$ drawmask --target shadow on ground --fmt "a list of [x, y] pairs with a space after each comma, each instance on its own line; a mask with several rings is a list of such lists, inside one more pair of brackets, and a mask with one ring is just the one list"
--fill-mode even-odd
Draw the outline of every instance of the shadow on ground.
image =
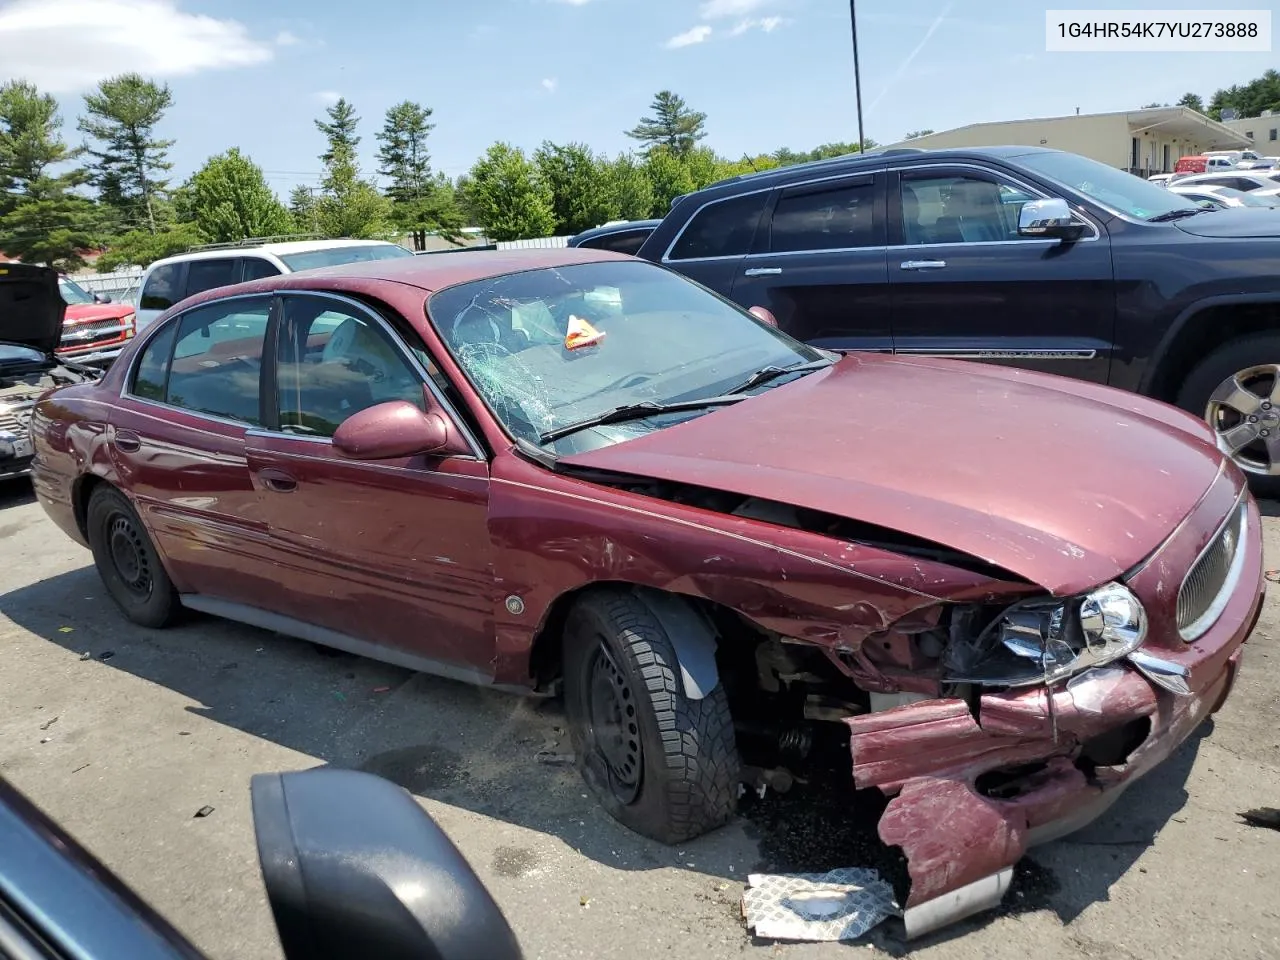
[[[0, 480], [0, 511], [36, 502], [35, 496], [29, 479], [23, 478]], [[0, 539], [4, 535], [0, 533]]]
[[[648, 841], [621, 828], [591, 800], [566, 755], [570, 749], [558, 703], [525, 699], [406, 671], [252, 628], [199, 616], [164, 632], [129, 625], [111, 605], [92, 566], [87, 566], [0, 596], [0, 610], [21, 627], [98, 663], [162, 685], [199, 703], [192, 712], [339, 767], [363, 769], [393, 780], [418, 795], [557, 837], [596, 862], [628, 871], [668, 866], [694, 870], [738, 884], [751, 872], [821, 871], [840, 866], [874, 866], [905, 891], [902, 857], [879, 844], [873, 831], [883, 802], [877, 795], [850, 796], [842, 782], [830, 780], [787, 795], [745, 796], [735, 825], [675, 849]], [[1002, 912], [1015, 914], [1050, 908], [1066, 923], [1102, 899], [1188, 798], [1184, 785], [1206, 726], [1172, 758], [1131, 789], [1112, 812], [1079, 835], [1034, 851], [1018, 867]], [[538, 868], [538, 855], [530, 849], [500, 848], [490, 867], [501, 875], [518, 876]], [[896, 953], [908, 952], [893, 921], [872, 934], [879, 946]], [[990, 920], [990, 915], [955, 926], [920, 944], [951, 938]]]

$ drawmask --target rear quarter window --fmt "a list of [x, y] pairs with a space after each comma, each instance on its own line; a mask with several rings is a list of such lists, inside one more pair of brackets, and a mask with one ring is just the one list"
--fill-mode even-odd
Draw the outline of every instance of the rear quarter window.
[[713, 202], [698, 211], [684, 229], [669, 256], [670, 261], [746, 255], [750, 249], [769, 194], [765, 191]]
[[152, 270], [140, 295], [139, 303], [140, 309], [159, 310], [166, 310], [181, 298], [178, 289], [182, 265], [177, 263], [158, 266]]

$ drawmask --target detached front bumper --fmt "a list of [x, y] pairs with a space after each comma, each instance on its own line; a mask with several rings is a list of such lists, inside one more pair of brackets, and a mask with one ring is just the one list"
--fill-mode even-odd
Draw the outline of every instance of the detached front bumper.
[[[878, 826], [882, 842], [904, 850], [912, 883], [904, 915], [908, 938], [922, 935], [1000, 903], [1015, 865], [1029, 847], [1072, 833], [1105, 812], [1132, 783], [1168, 757], [1229, 696], [1239, 668], [1242, 646], [1258, 621], [1264, 593], [1260, 515], [1250, 500], [1245, 563], [1236, 588], [1212, 628], [1193, 643], [1184, 645], [1166, 617], [1155, 616], [1145, 649], [1187, 669], [1190, 692], [1181, 696], [1154, 685], [1126, 660], [1086, 671], [1048, 693], [1043, 687], [982, 696], [975, 711], [961, 699], [932, 700], [849, 719], [854, 780], [857, 788], [878, 787], [892, 798]], [[1150, 597], [1175, 596], [1181, 580], [1170, 573], [1187, 570], [1204, 540], [1198, 526], [1178, 532], [1152, 565], [1130, 580], [1135, 590]], [[1227, 511], [1221, 496], [1201, 506], [1219, 519]]]

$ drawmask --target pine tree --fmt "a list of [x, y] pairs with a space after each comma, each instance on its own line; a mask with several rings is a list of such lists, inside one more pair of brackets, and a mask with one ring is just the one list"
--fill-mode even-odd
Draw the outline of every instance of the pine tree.
[[706, 113], [692, 111], [681, 97], [670, 91], [663, 90], [657, 94], [651, 104], [652, 117], [643, 118], [637, 126], [626, 132], [626, 135], [645, 144], [647, 149], [661, 146], [680, 156], [687, 154], [706, 136], [705, 125]]
[[96, 92], [84, 96], [86, 115], [80, 119], [79, 128], [97, 143], [87, 149], [94, 160], [91, 166], [92, 182], [99, 188], [101, 200], [117, 211], [120, 220], [131, 226], [143, 226], [154, 234], [163, 220], [161, 206], [168, 183], [162, 176], [173, 166], [167, 159], [167, 151], [174, 141], [157, 139], [155, 129], [173, 100], [168, 85], [158, 85], [132, 72], [101, 81]]
[[316, 127], [325, 135], [328, 146], [320, 158], [323, 163], [328, 164], [332, 162], [338, 145], [344, 146], [353, 157], [361, 138], [355, 132], [360, 119], [353, 107], [345, 98], [341, 98], [326, 110], [330, 122], [315, 120]]
[[13, 81], [0, 85], [0, 188], [0, 235], [6, 253], [28, 262], [49, 264], [63, 269], [84, 264], [81, 251], [93, 244], [97, 218], [93, 202], [71, 191], [87, 181], [84, 170], [74, 169], [55, 176], [49, 169], [73, 161], [82, 151], [68, 148], [60, 133], [61, 122], [56, 100], [25, 81]]
[[427, 139], [434, 126], [430, 121], [432, 110], [410, 101], [404, 101], [387, 110], [383, 129], [376, 135], [380, 145], [378, 156], [382, 165], [378, 171], [392, 181], [386, 192], [392, 203], [391, 216], [394, 223], [412, 234], [415, 249], [424, 250], [427, 232], [439, 232], [452, 236], [462, 227], [462, 220], [454, 196], [452, 185], [432, 175]]

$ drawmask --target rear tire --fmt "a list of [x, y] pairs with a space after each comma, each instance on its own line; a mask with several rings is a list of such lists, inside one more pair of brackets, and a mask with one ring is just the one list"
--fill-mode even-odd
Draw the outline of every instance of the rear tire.
[[726, 695], [722, 682], [699, 701], [684, 696], [675, 647], [649, 608], [630, 590], [613, 588], [592, 593], [578, 602], [570, 612], [565, 629], [565, 689], [566, 709], [578, 768], [590, 790], [615, 819], [637, 833], [670, 845], [707, 833], [730, 820], [735, 811], [741, 769]]
[[87, 512], [87, 534], [98, 572], [109, 594], [129, 620], [144, 627], [161, 628], [175, 622], [181, 610], [177, 593], [161, 562], [158, 554], [138, 515], [126, 497], [115, 488], [103, 485], [92, 492]]
[[[1238, 448], [1232, 457], [1248, 477], [1250, 489], [1257, 498], [1280, 499], [1280, 334], [1263, 333], [1246, 336], [1223, 345], [1211, 353], [1192, 370], [1183, 383], [1176, 400], [1178, 407], [1206, 420], [1220, 438], [1219, 446], [1238, 444], [1243, 437], [1250, 441]], [[1246, 389], [1242, 393], [1231, 390], [1233, 377]], [[1223, 402], [1233, 393], [1247, 402]], [[1257, 400], [1257, 409], [1239, 409], [1252, 406], [1251, 397]], [[1268, 468], [1279, 472], [1266, 473]], [[1267, 436], [1260, 435], [1265, 428]]]

